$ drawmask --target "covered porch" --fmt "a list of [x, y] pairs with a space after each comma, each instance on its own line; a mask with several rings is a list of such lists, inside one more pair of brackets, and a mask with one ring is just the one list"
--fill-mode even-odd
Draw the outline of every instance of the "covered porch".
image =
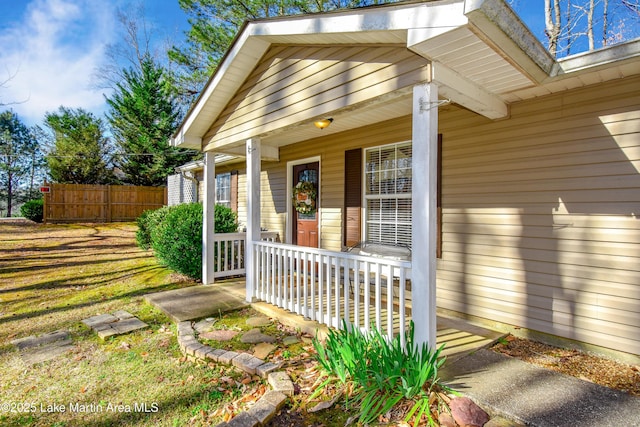
[[[146, 297], [149, 302], [176, 321], [197, 320], [212, 316], [218, 316], [220, 312], [242, 308], [247, 304], [243, 302], [245, 293], [246, 283], [244, 277], [218, 280], [214, 286], [203, 285], [151, 294]], [[492, 344], [505, 334], [486, 329], [465, 321], [443, 315], [437, 315], [437, 346], [445, 345], [442, 355], [447, 356], [451, 360]], [[321, 335], [326, 332], [327, 326], [267, 302], [255, 302], [250, 305], [258, 311], [269, 317], [276, 319], [283, 324], [314, 336], [317, 332]]]
[[[416, 343], [437, 343], [436, 290], [438, 167], [438, 107], [452, 102], [489, 119], [507, 118], [511, 93], [547, 76], [553, 62], [503, 1], [445, 1], [403, 4], [247, 23], [176, 135], [173, 144], [205, 151], [203, 283], [212, 284], [216, 275], [214, 217], [216, 171], [215, 156], [223, 154], [244, 158], [246, 182], [246, 254], [245, 299], [250, 302], [261, 300], [332, 327], [341, 327], [342, 322], [364, 329], [374, 326], [388, 336], [403, 335], [410, 321], [414, 322]], [[364, 207], [349, 213], [339, 179], [351, 171], [341, 158], [348, 148], [368, 148], [378, 144], [408, 143], [410, 154], [402, 179], [395, 177], [394, 192], [401, 193], [403, 207], [402, 228], [392, 224], [411, 249], [411, 258], [403, 260], [344, 252], [345, 223], [350, 215], [357, 217], [362, 240], [369, 240]], [[291, 207], [292, 176], [295, 164], [318, 162], [314, 211], [319, 225], [311, 239], [297, 241], [293, 226], [298, 217]], [[279, 228], [283, 242], [265, 242], [260, 237], [267, 218]], [[331, 124], [320, 131], [312, 124], [322, 118]], [[380, 205], [390, 201], [390, 194], [379, 194]], [[393, 131], [379, 127], [384, 121], [398, 127]], [[386, 238], [387, 230], [380, 227], [378, 238]], [[323, 149], [332, 143], [332, 152]]]

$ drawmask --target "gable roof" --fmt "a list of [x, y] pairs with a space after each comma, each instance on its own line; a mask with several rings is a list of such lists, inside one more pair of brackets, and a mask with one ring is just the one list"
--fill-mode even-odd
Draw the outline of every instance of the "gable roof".
[[[439, 85], [439, 95], [491, 119], [507, 118], [509, 103], [572, 88], [639, 73], [640, 40], [555, 61], [503, 0], [436, 0], [397, 3], [389, 5], [309, 15], [285, 17], [248, 22], [240, 30], [234, 42], [172, 139], [173, 145], [189, 148], [203, 149], [203, 138], [268, 51], [278, 45], [315, 46], [402, 46], [431, 63], [431, 80]], [[375, 121], [390, 114], [405, 115], [411, 112], [392, 104], [383, 106], [371, 106], [359, 114], [367, 119], [351, 114], [326, 133], [335, 132], [362, 125], [363, 120]], [[291, 143], [311, 137], [312, 128], [307, 126], [294, 129], [289, 125], [286, 137], [279, 144]], [[310, 117], [299, 124], [308, 124], [318, 117]]]

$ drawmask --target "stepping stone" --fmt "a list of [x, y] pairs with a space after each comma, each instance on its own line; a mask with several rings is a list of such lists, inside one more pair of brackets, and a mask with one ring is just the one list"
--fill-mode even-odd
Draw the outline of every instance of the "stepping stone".
[[67, 352], [73, 348], [72, 341], [69, 331], [64, 330], [61, 330], [38, 336], [31, 336], [24, 338], [10, 341], [19, 350], [21, 358], [26, 364], [31, 365], [47, 361]]
[[253, 317], [249, 318], [246, 320], [246, 324], [255, 328], [260, 327], [267, 326], [271, 324], [272, 323], [271, 319], [268, 318], [263, 316], [256, 316], [258, 317]]
[[219, 341], [228, 341], [232, 340], [235, 336], [239, 334], [239, 332], [230, 330], [213, 330], [215, 331], [205, 332], [200, 334], [199, 337], [203, 339]]
[[262, 359], [264, 360], [272, 351], [276, 349], [276, 346], [272, 344], [268, 343], [258, 343], [253, 349], [253, 355], [257, 358]]
[[117, 322], [118, 318], [110, 314], [102, 314], [104, 315], [99, 315], [91, 317], [87, 319], [81, 320], [85, 325], [93, 329], [98, 326], [111, 323]]
[[287, 336], [283, 338], [283, 344], [286, 346], [288, 346], [299, 343], [300, 342], [298, 338], [295, 336]]
[[241, 342], [246, 343], [254, 344], [263, 343], [272, 343], [276, 341], [275, 337], [264, 334], [257, 328], [249, 331], [244, 334], [241, 338]]
[[111, 314], [106, 314], [94, 316], [87, 319], [82, 320], [83, 323], [93, 329], [98, 335], [103, 340], [111, 336], [124, 334], [147, 327], [148, 325], [129, 313], [123, 310], [119, 310]]

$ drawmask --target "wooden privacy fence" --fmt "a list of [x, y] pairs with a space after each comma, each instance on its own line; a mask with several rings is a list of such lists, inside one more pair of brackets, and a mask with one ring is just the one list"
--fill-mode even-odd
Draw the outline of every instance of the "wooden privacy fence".
[[167, 204], [167, 190], [163, 187], [125, 186], [105, 185], [60, 184], [45, 184], [44, 188], [44, 223], [73, 222], [108, 222], [133, 221], [145, 211], [159, 208]]

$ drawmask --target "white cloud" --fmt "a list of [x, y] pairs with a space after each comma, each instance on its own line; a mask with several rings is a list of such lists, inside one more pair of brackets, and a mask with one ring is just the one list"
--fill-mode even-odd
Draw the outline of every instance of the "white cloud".
[[26, 7], [21, 22], [12, 22], [0, 36], [0, 65], [0, 83], [13, 75], [0, 92], [0, 102], [17, 102], [9, 107], [14, 109], [25, 123], [29, 125], [42, 123], [45, 112], [55, 110], [61, 105], [73, 108], [82, 107], [98, 115], [102, 114], [104, 107], [103, 91], [91, 88], [91, 75], [104, 58], [104, 46], [113, 41], [114, 26], [112, 3], [99, 0], [33, 0]]

